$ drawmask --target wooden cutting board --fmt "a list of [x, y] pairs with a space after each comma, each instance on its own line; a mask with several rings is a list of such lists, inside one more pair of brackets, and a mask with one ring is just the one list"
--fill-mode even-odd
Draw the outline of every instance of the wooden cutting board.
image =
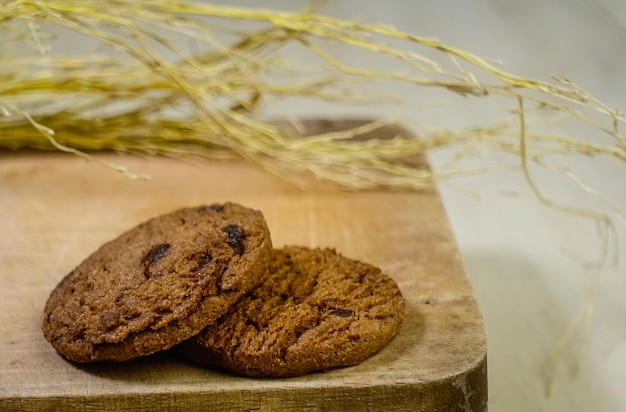
[[[302, 190], [241, 160], [215, 161], [193, 164], [173, 159], [100, 153], [100, 158], [127, 166], [133, 172], [151, 174], [150, 181], [136, 181], [72, 155], [58, 153], [0, 152], [0, 409], [37, 410], [217, 410], [347, 410], [476, 411], [487, 410], [486, 343], [482, 320], [436, 188], [417, 191], [387, 191], [349, 192], [332, 185], [310, 180]], [[231, 200], [264, 212], [275, 246], [293, 244], [336, 248], [343, 255], [378, 265], [398, 282], [406, 301], [406, 318], [397, 337], [378, 354], [357, 366], [287, 379], [249, 379], [193, 366], [164, 353], [120, 364], [77, 365], [62, 359], [44, 339], [40, 330], [43, 307], [50, 291], [68, 272], [102, 244], [144, 220], [181, 207]], [[309, 127], [324, 130], [345, 126], [346, 122], [308, 122]], [[383, 129], [381, 137], [398, 131]]]

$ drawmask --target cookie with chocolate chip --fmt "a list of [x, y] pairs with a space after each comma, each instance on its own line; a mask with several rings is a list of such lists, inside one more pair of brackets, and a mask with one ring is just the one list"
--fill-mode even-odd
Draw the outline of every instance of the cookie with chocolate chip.
[[177, 346], [176, 353], [199, 364], [220, 367], [240, 375], [255, 376], [292, 377], [310, 372], [358, 364], [384, 347], [397, 333], [404, 315], [404, 300], [396, 283], [374, 266], [344, 257], [330, 249], [312, 249], [301, 247], [287, 247], [275, 250], [265, 279], [237, 302], [229, 311], [195, 337]]
[[253, 288], [262, 278], [272, 253], [270, 234], [261, 212], [231, 203], [182, 209], [148, 220], [102, 246], [66, 276], [51, 293], [44, 308], [43, 335], [62, 356], [77, 362], [110, 361], [122, 361], [164, 350], [195, 335], [222, 315], [243, 295]]

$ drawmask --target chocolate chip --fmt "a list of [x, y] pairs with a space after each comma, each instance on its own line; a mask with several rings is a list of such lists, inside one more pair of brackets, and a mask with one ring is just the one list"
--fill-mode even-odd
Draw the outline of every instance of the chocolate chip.
[[141, 265], [143, 267], [148, 266], [155, 263], [159, 260], [164, 257], [167, 251], [170, 247], [170, 245], [165, 243], [161, 243], [153, 247], [145, 256], [142, 260]]
[[144, 257], [141, 262], [141, 265], [144, 269], [144, 274], [148, 279], [150, 276], [149, 267], [165, 256], [167, 252], [171, 245], [165, 243], [161, 243], [153, 247]]
[[238, 255], [242, 255], [244, 250], [244, 246], [242, 243], [246, 236], [245, 232], [240, 226], [232, 224], [227, 226], [222, 229], [227, 235], [227, 240], [228, 244]]
[[255, 321], [254, 320], [247, 317], [246, 317], [245, 321], [245, 325], [248, 326], [252, 326], [254, 329], [259, 330], [260, 328], [259, 324]]
[[224, 205], [215, 203], [217, 204], [215, 204], [209, 205], [207, 208], [212, 210], [216, 212], [223, 212], [224, 208]]
[[335, 309], [331, 311], [330, 310], [329, 315], [343, 317], [349, 317], [353, 315], [353, 311], [344, 309]]
[[197, 263], [197, 265], [191, 270], [195, 272], [200, 270], [207, 264], [212, 261], [212, 256], [209, 251], [206, 251], [202, 253], [195, 256], [194, 257]]

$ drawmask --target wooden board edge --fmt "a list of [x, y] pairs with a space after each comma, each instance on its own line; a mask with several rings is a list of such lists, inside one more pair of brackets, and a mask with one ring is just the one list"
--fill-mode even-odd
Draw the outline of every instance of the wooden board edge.
[[286, 387], [269, 390], [262, 393], [254, 390], [216, 391], [192, 392], [126, 393], [114, 395], [74, 398], [57, 397], [25, 398], [14, 398], [2, 399], [0, 403], [1, 409], [39, 412], [44, 411], [88, 411], [95, 410], [106, 411], [165, 410], [211, 410], [230, 411], [253, 410], [267, 411], [324, 410], [358, 411], [379, 410], [384, 407], [385, 411], [480, 412], [488, 410], [487, 359], [486, 352], [472, 367], [460, 374], [424, 384], [416, 382], [400, 382], [382, 385], [305, 388]]

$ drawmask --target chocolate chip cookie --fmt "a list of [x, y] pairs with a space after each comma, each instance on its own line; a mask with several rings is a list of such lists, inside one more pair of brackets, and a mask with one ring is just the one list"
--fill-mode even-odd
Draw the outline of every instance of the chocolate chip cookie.
[[217, 366], [241, 375], [287, 377], [359, 363], [378, 351], [392, 339], [398, 330], [404, 315], [404, 300], [396, 283], [374, 266], [346, 258], [330, 249], [310, 249], [302, 247], [287, 247], [275, 250], [265, 279], [242, 298], [214, 324], [207, 327], [197, 336], [176, 347], [176, 352], [193, 361], [206, 365]]
[[79, 362], [108, 361], [122, 361], [164, 350], [195, 335], [222, 315], [242, 296], [259, 282], [267, 267], [272, 253], [270, 234], [261, 212], [230, 203], [182, 209], [148, 220], [101, 247], [64, 278], [51, 293], [45, 306], [42, 330], [45, 337], [60, 354], [71, 360]]

